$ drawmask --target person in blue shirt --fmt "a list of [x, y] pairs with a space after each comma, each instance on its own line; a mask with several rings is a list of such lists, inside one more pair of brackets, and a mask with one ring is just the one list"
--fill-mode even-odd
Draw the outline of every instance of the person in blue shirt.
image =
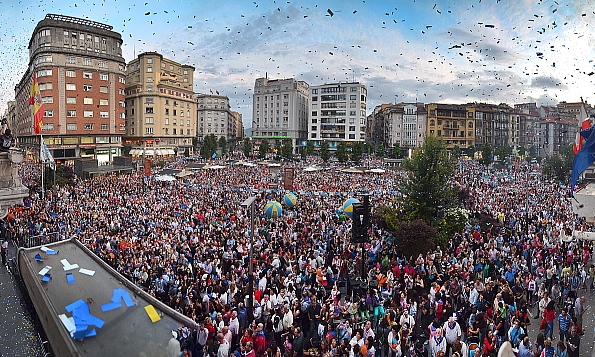
[[532, 351], [532, 346], [529, 337], [525, 337], [519, 345], [518, 350], [518, 357], [534, 357], [534, 355]]
[[563, 308], [559, 316], [558, 316], [560, 340], [563, 341], [569, 337], [569, 330], [572, 320], [566, 308]]

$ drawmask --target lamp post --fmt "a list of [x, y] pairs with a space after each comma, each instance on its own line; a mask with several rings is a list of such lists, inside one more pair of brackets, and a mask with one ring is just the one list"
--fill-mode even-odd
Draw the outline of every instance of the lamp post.
[[246, 208], [250, 207], [250, 218], [251, 220], [250, 237], [249, 268], [248, 293], [248, 319], [252, 322], [254, 315], [254, 280], [253, 261], [254, 233], [254, 225], [255, 207], [255, 203], [256, 197], [252, 196], [244, 201], [241, 205], [242, 207]]

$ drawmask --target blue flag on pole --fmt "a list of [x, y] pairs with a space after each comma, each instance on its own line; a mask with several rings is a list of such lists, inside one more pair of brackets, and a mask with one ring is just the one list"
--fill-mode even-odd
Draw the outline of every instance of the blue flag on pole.
[[213, 153], [212, 158], [214, 159], [216, 157], [216, 153]]
[[574, 188], [578, 179], [579, 175], [585, 171], [595, 160], [595, 135], [593, 135], [593, 130], [595, 130], [595, 126], [581, 131], [581, 136], [585, 137], [585, 141], [583, 147], [575, 156], [573, 163], [571, 177], [570, 195], [574, 198]]

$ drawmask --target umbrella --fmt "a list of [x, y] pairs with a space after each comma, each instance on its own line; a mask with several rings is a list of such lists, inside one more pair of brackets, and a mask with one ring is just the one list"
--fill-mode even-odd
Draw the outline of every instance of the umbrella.
[[282, 208], [280, 203], [276, 201], [270, 201], [266, 204], [265, 209], [265, 214], [266, 214], [268, 218], [277, 218], [281, 216], [282, 214]]
[[176, 180], [173, 176], [169, 175], [162, 175], [160, 176], [155, 176], [155, 180], [157, 181], [168, 182], [176, 181]]

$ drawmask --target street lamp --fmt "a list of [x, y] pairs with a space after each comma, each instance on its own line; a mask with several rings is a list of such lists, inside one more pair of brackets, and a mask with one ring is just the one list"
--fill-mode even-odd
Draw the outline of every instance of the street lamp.
[[256, 197], [252, 196], [244, 201], [241, 205], [242, 207], [246, 208], [250, 207], [250, 217], [251, 221], [250, 238], [249, 266], [248, 295], [248, 317], [250, 321], [253, 320], [254, 314], [254, 280], [253, 263], [254, 231], [255, 204]]

